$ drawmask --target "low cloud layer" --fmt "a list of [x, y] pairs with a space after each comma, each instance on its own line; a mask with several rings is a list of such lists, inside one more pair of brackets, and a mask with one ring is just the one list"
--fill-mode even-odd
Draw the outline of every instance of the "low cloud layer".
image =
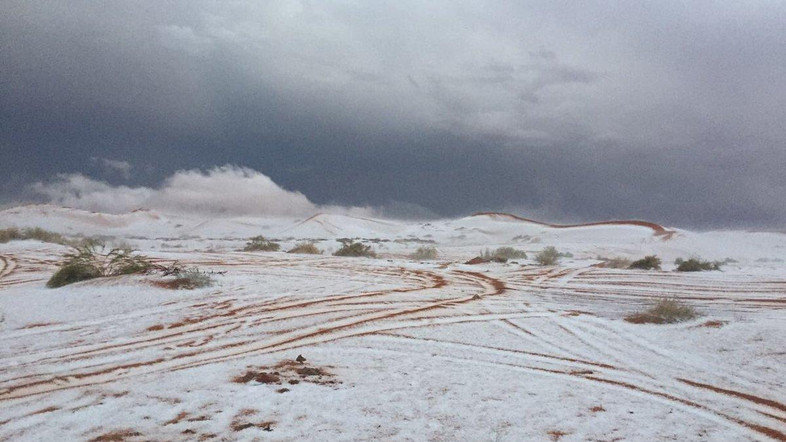
[[298, 216], [311, 215], [320, 210], [337, 211], [362, 211], [362, 209], [343, 209], [335, 207], [320, 207], [312, 203], [301, 193], [283, 189], [266, 176], [251, 169], [231, 166], [222, 166], [203, 172], [199, 170], [178, 171], [157, 188], [141, 187], [115, 186], [77, 174], [61, 175], [54, 181], [36, 183], [31, 187], [34, 192], [47, 198], [50, 203], [89, 210], [113, 213], [121, 213], [142, 208], [146, 208], [172, 213], [191, 213], [224, 216], [251, 215], [270, 216]]

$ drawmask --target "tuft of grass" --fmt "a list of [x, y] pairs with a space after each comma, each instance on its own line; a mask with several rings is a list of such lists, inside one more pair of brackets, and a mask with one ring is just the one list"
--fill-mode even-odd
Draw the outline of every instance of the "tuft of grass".
[[249, 239], [243, 250], [247, 252], [256, 251], [278, 251], [280, 248], [280, 244], [267, 240], [264, 236], [260, 235]]
[[409, 258], [416, 260], [432, 260], [437, 259], [438, 255], [437, 249], [432, 246], [423, 246], [425, 247], [420, 247], [416, 249], [416, 251], [411, 254]]
[[179, 289], [193, 290], [199, 288], [209, 287], [213, 285], [214, 281], [209, 274], [196, 268], [192, 268], [190, 269], [182, 270], [175, 274], [175, 278], [173, 279], [159, 282], [155, 285], [165, 288], [178, 290]]
[[48, 231], [39, 227], [20, 229], [13, 227], [9, 228], [3, 229], [0, 230], [0, 243], [4, 243], [15, 240], [28, 240], [30, 239], [50, 243], [65, 245], [70, 245], [75, 243], [58, 233]]
[[654, 255], [648, 255], [641, 259], [637, 260], [630, 264], [629, 269], [657, 270], [661, 270], [661, 259]]
[[516, 259], [526, 259], [527, 255], [524, 250], [516, 249], [512, 247], [500, 247], [493, 252], [493, 257], [504, 258], [507, 260]]
[[549, 266], [557, 264], [561, 255], [554, 246], [550, 246], [545, 248], [536, 255], [535, 259], [538, 264], [542, 266]]
[[106, 252], [103, 245], [88, 244], [75, 247], [68, 253], [64, 255], [59, 268], [47, 283], [47, 287], [55, 288], [77, 282], [100, 277], [145, 273], [151, 270], [155, 265], [145, 256], [134, 254], [132, 250], [126, 249], [112, 249]]
[[691, 258], [687, 260], [683, 260], [682, 258], [678, 258], [674, 263], [678, 266], [676, 270], [680, 272], [688, 272], [707, 271], [720, 270], [721, 262], [714, 262], [704, 261], [700, 259], [696, 258]]
[[63, 264], [52, 276], [45, 285], [49, 288], [56, 288], [78, 282], [97, 278], [103, 276], [101, 270], [97, 267], [93, 265], [77, 263]]
[[372, 258], [376, 257], [376, 253], [373, 250], [371, 246], [365, 245], [360, 242], [354, 242], [349, 240], [347, 241], [343, 241], [343, 246], [333, 254], [334, 256], [349, 257], [368, 257]]
[[314, 243], [310, 242], [302, 242], [304, 243], [299, 243], [290, 250], [286, 253], [305, 254], [320, 254], [323, 252], [317, 248]]
[[609, 258], [599, 257], [596, 259], [603, 261], [603, 267], [607, 268], [618, 269], [628, 269], [632, 263], [629, 259], [621, 257], [615, 257]]
[[0, 243], [6, 243], [14, 240], [18, 240], [23, 239], [22, 232], [18, 228], [12, 227], [10, 228], [0, 229]]
[[656, 324], [668, 324], [686, 321], [697, 317], [698, 315], [694, 308], [675, 299], [669, 299], [663, 298], [646, 311], [635, 313], [626, 317], [625, 321], [637, 324], [651, 323]]
[[86, 245], [98, 245], [104, 243], [99, 239], [90, 237], [84, 238], [70, 238], [58, 233], [49, 231], [39, 227], [27, 228], [21, 229], [14, 227], [0, 229], [0, 243], [5, 243], [16, 240], [37, 240], [43, 242], [63, 245], [75, 247]]

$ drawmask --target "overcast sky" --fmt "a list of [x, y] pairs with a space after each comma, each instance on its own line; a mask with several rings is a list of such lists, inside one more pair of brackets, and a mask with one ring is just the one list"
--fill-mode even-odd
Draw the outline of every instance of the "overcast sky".
[[[244, 184], [263, 187], [270, 198], [286, 193], [301, 211], [324, 205], [372, 207], [389, 216], [458, 216], [481, 210], [504, 210], [558, 221], [641, 218], [684, 227], [785, 227], [786, 216], [786, 2], [562, 2], [558, 1], [446, 2], [297, 2], [68, 1], [3, 1], [0, 28], [0, 202], [48, 199], [78, 205], [89, 191], [129, 195], [129, 204], [162, 199], [201, 177], [218, 180], [239, 193]], [[90, 196], [90, 208], [101, 208], [103, 199]]]

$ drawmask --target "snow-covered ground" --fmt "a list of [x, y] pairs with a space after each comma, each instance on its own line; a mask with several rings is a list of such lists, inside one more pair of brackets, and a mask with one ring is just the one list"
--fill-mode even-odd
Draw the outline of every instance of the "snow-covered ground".
[[[786, 439], [786, 235], [780, 233], [657, 231], [641, 225], [610, 225], [558, 228], [492, 214], [418, 224], [323, 214], [304, 220], [264, 219], [198, 219], [140, 211], [124, 215], [99, 214], [50, 206], [26, 206], [0, 212], [0, 228], [37, 226], [71, 235], [98, 235], [135, 245], [146, 255], [220, 272], [213, 288], [175, 291], [154, 286], [155, 275], [96, 279], [53, 290], [43, 286], [67, 247], [33, 241], [13, 241], [0, 246], [0, 440], [205, 440], [209, 439], [342, 440], [371, 439], [416, 440], [782, 440]], [[314, 240], [323, 251], [335, 250], [341, 237], [364, 238], [381, 255], [376, 259], [238, 251], [248, 237], [261, 234], [280, 240], [284, 250], [303, 240]], [[698, 319], [673, 325], [636, 325], [622, 319], [661, 297], [681, 298], [702, 313]], [[597, 257], [639, 257], [654, 253], [664, 258], [664, 272], [599, 268]], [[507, 263], [461, 264], [485, 249], [504, 245], [526, 250], [530, 258]], [[694, 255], [713, 260], [734, 259], [719, 272], [675, 273], [673, 259]], [[531, 256], [547, 245], [572, 254], [553, 267], [536, 266]], [[416, 262], [405, 256], [424, 243], [434, 245], [441, 253], [436, 261]]]

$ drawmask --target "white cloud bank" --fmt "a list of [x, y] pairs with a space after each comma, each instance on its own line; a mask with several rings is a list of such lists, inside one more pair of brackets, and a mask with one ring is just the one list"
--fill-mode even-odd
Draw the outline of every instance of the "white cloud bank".
[[181, 170], [168, 177], [159, 188], [115, 186], [78, 174], [60, 174], [55, 181], [35, 183], [32, 187], [33, 191], [48, 198], [49, 203], [88, 210], [112, 213], [122, 213], [141, 208], [151, 209], [167, 213], [192, 213], [216, 216], [305, 216], [320, 212], [334, 212], [361, 215], [372, 215], [374, 210], [365, 208], [316, 205], [300, 192], [284, 190], [267, 176], [250, 168], [225, 165], [204, 172], [200, 170]]

